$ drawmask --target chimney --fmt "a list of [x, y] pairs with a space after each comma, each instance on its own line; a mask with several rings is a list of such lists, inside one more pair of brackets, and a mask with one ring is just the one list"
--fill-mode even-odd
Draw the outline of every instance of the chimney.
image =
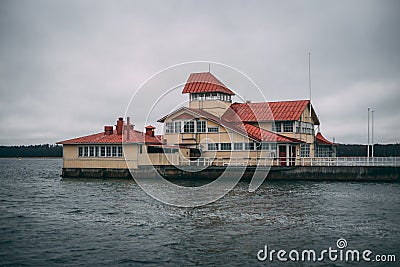
[[145, 132], [146, 136], [149, 136], [154, 137], [154, 135], [155, 127], [150, 125], [145, 127], [146, 131]]
[[117, 135], [122, 135], [123, 127], [124, 121], [123, 123], [123, 119], [121, 116], [117, 121], [116, 127]]
[[104, 133], [105, 135], [109, 135], [113, 134], [113, 126], [104, 126]]
[[130, 117], [127, 117], [127, 126], [126, 124], [127, 139], [129, 142], [130, 138]]

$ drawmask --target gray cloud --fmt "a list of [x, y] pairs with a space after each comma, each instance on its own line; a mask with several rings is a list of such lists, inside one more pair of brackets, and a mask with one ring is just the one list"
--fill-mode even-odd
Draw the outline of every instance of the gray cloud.
[[[261, 88], [268, 100], [308, 99], [308, 51], [312, 52], [312, 69], [313, 103], [320, 117], [324, 136], [346, 143], [366, 143], [366, 111], [368, 106], [375, 110], [376, 142], [399, 142], [400, 58], [399, 1], [323, 1], [202, 1], [73, 1], [1, 1], [0, 6], [0, 117], [0, 144], [52, 143], [64, 139], [100, 131], [105, 124], [114, 124], [116, 118], [124, 113], [130, 97], [143, 81], [156, 72], [171, 65], [191, 60], [210, 60], [234, 66], [250, 76]], [[246, 94], [247, 98], [257, 102], [260, 97], [250, 91], [246, 93], [245, 84], [233, 79], [225, 80], [218, 67], [212, 67], [225, 83]], [[138, 103], [137, 112], [143, 112], [142, 106]], [[183, 81], [189, 73], [183, 73]], [[160, 117], [166, 111], [160, 110]]]

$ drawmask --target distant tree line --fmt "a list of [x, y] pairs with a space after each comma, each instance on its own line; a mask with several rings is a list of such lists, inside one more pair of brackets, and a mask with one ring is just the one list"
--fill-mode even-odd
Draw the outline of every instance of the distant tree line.
[[41, 144], [39, 145], [32, 145], [24, 146], [26, 145], [16, 146], [0, 146], [0, 157], [62, 157], [63, 153], [61, 145], [45, 144]]
[[[367, 156], [367, 145], [349, 144], [338, 144], [337, 147], [337, 156], [340, 157], [363, 157]], [[377, 157], [399, 157], [400, 155], [400, 144], [375, 144], [374, 147], [374, 156]], [[370, 146], [370, 150], [371, 152], [371, 148]]]

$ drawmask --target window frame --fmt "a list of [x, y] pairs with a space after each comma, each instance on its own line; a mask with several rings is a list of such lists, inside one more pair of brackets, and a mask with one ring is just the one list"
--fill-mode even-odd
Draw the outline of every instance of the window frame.
[[219, 146], [218, 143], [208, 143], [207, 145], [207, 149], [210, 151], [217, 151]]
[[254, 142], [249, 142], [245, 143], [245, 150], [248, 151], [253, 151], [255, 150], [255, 146]]
[[282, 122], [282, 124], [283, 132], [288, 133], [290, 133], [288, 132], [292, 133], [294, 128], [293, 125], [293, 121], [286, 121]]
[[196, 123], [196, 132], [199, 133], [205, 133], [207, 129], [207, 124], [205, 120], [198, 120]]
[[[207, 127], [207, 132], [210, 133], [219, 133], [219, 126], [210, 126], [212, 127]], [[213, 129], [211, 132], [210, 129]]]
[[174, 133], [174, 122], [166, 122], [165, 125], [165, 133], [167, 134]]
[[223, 151], [231, 151], [232, 149], [232, 143], [220, 143], [220, 150]]
[[310, 144], [301, 144], [300, 147], [300, 157], [310, 157]]
[[273, 122], [272, 127], [272, 131], [275, 132], [282, 132], [282, 123], [280, 122], [275, 122], [277, 121]]
[[180, 133], [182, 128], [181, 129], [182, 122], [180, 121], [174, 121], [173, 123], [173, 127], [174, 133]]
[[237, 141], [237, 143], [233, 143], [233, 150], [238, 151], [243, 151], [244, 146], [242, 142], [238, 143]]
[[183, 133], [195, 133], [195, 124], [194, 120], [189, 120], [191, 121], [185, 121], [184, 124], [183, 129]]

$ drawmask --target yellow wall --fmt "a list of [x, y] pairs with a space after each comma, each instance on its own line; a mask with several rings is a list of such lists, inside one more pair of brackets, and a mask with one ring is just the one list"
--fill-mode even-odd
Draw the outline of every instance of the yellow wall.
[[208, 112], [216, 116], [222, 116], [229, 107], [231, 103], [230, 102], [226, 102], [219, 100], [207, 100], [205, 101], [194, 100], [190, 101], [189, 106], [191, 108], [200, 109]]
[[[63, 168], [99, 168], [122, 169], [130, 168], [131, 169], [136, 169], [140, 166], [151, 165], [175, 165], [179, 164], [180, 156], [179, 158], [179, 153], [167, 154], [163, 154], [155, 153], [147, 154], [147, 146], [142, 145], [142, 153], [140, 153], [140, 144], [125, 144], [123, 147], [124, 157], [78, 157], [78, 145], [63, 145], [63, 159], [64, 161]], [[182, 155], [187, 153], [187, 157], [189, 158], [189, 149], [182, 148]]]
[[[130, 168], [137, 168], [137, 161], [130, 157], [126, 162], [124, 157], [120, 158], [116, 157], [78, 157], [78, 145], [63, 145], [63, 168], [109, 168], [122, 169], [126, 169], [128, 164]], [[129, 145], [129, 146], [128, 151], [135, 148]], [[124, 150], [127, 148], [124, 146]]]

